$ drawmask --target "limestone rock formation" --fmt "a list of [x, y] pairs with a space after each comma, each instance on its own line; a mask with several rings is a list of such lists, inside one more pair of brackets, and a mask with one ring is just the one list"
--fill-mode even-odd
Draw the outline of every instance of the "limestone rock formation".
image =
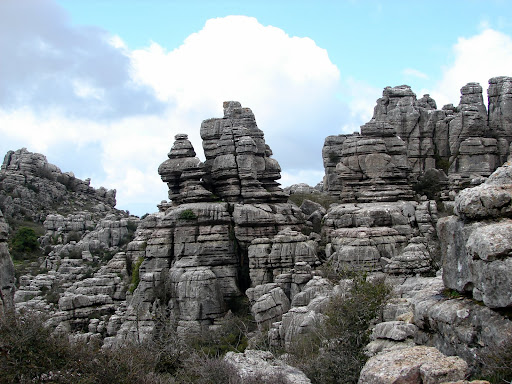
[[[140, 267], [140, 281], [126, 312], [126, 319], [116, 336], [117, 340], [145, 338], [155, 330], [158, 321], [174, 321], [180, 334], [205, 331], [220, 321], [226, 314], [232, 302], [251, 286], [272, 281], [275, 276], [292, 268], [295, 262], [305, 261], [312, 265], [317, 262], [315, 245], [299, 232], [304, 221], [304, 215], [296, 205], [285, 202], [288, 195], [283, 192], [275, 181], [281, 176], [278, 163], [270, 157], [272, 151], [265, 143], [262, 131], [257, 127], [253, 113], [236, 102], [225, 102], [224, 107], [224, 118], [205, 120], [200, 127], [206, 159], [204, 165], [195, 156], [195, 151], [185, 135], [178, 135], [166, 161], [158, 168], [162, 180], [168, 184], [171, 203], [161, 205], [161, 212], [145, 219], [133, 243], [143, 261]], [[250, 242], [258, 238], [263, 251]], [[140, 249], [139, 245], [145, 242], [146, 248]]]
[[30, 152], [25, 148], [15, 151], [9, 151], [5, 156], [0, 171], [0, 206], [6, 218], [24, 219], [28, 218], [42, 223], [48, 214], [57, 211], [61, 213], [67, 213], [84, 210], [87, 206], [92, 206], [91, 211], [101, 214], [107, 211], [112, 210], [116, 203], [115, 197], [116, 191], [101, 187], [97, 189], [91, 187], [89, 178], [84, 181], [76, 178], [72, 173], [64, 173], [56, 166], [49, 163], [44, 155]]
[[512, 138], [512, 114], [511, 91], [512, 77], [497, 77], [489, 80], [488, 99], [489, 113], [484, 103], [480, 83], [469, 83], [461, 88], [461, 96], [458, 108], [450, 104], [438, 110], [435, 102], [428, 94], [418, 100], [409, 86], [386, 87], [374, 110], [374, 114], [370, 122], [362, 126], [360, 134], [330, 136], [326, 138], [322, 154], [325, 168], [324, 189], [331, 194], [339, 197], [345, 202], [380, 200], [385, 202], [411, 198], [410, 184], [421, 179], [426, 172], [436, 168], [449, 176], [450, 188], [457, 190], [482, 181], [506, 160]]
[[507, 162], [488, 178], [484, 184], [463, 191], [457, 196], [455, 203], [457, 216], [450, 216], [439, 221], [437, 228], [443, 252], [443, 281], [447, 287], [462, 292], [471, 292], [474, 298], [482, 301], [486, 305], [492, 308], [512, 307], [512, 286], [511, 273], [512, 259], [511, 255], [512, 245], [510, 234], [512, 227], [511, 212], [512, 192], [512, 164]]
[[224, 103], [224, 118], [205, 120], [201, 126], [201, 136], [203, 140], [203, 147], [206, 159], [205, 166], [208, 175], [206, 179], [215, 194], [226, 201], [251, 203], [262, 202], [283, 202], [287, 201], [287, 195], [283, 193], [276, 181], [280, 178], [280, 167], [277, 161], [271, 158], [272, 152], [269, 146], [265, 144], [263, 132], [258, 128], [253, 112], [248, 108], [242, 108], [239, 102], [230, 101]]
[[430, 269], [435, 249], [435, 224], [437, 220], [437, 209], [434, 201], [426, 201], [420, 204], [412, 201], [390, 203], [340, 204], [332, 207], [324, 218], [323, 235], [327, 244], [326, 249], [326, 255], [336, 269], [342, 270], [349, 269], [372, 271], [381, 271], [403, 274], [425, 272]]
[[188, 135], [184, 134], [180, 134], [175, 137], [176, 140], [168, 155], [169, 159], [160, 165], [158, 172], [161, 176], [163, 181], [167, 183], [169, 188], [169, 198], [177, 204], [184, 203], [191, 203], [212, 200], [213, 195], [202, 186], [202, 179], [206, 174], [203, 163], [197, 157], [192, 145], [188, 139]]
[[7, 242], [8, 238], [8, 226], [5, 221], [1, 209], [0, 211], [0, 318], [2, 318], [4, 314], [13, 310], [14, 308], [14, 298], [15, 284], [14, 267], [13, 262], [9, 253]]

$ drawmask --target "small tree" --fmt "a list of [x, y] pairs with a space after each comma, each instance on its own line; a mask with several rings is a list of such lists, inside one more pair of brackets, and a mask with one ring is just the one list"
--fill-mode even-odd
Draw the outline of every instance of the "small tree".
[[20, 227], [13, 236], [11, 240], [11, 248], [15, 257], [20, 258], [27, 258], [26, 254], [31, 254], [38, 250], [39, 248], [38, 236], [32, 228], [26, 227]]

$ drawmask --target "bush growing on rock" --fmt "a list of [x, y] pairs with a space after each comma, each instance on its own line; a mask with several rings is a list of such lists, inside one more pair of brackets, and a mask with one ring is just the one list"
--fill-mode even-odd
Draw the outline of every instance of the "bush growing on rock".
[[27, 227], [20, 227], [15, 233], [11, 240], [11, 247], [13, 254], [14, 258], [23, 259], [27, 259], [31, 257], [39, 248], [38, 237], [34, 229]]
[[179, 214], [179, 219], [182, 220], [192, 220], [197, 219], [197, 217], [195, 213], [190, 209], [186, 209]]
[[137, 287], [140, 281], [140, 277], [139, 270], [142, 263], [144, 259], [141, 256], [132, 267], [131, 283], [129, 289], [130, 293], [133, 293]]
[[295, 365], [305, 373], [315, 383], [357, 383], [360, 372], [368, 358], [364, 352], [364, 348], [370, 341], [370, 327], [373, 322], [380, 317], [382, 308], [390, 293], [390, 288], [382, 281], [367, 279], [365, 274], [352, 274], [352, 287], [349, 294], [332, 296], [326, 312], [327, 318], [318, 328], [316, 333], [297, 338], [292, 348], [292, 359]]

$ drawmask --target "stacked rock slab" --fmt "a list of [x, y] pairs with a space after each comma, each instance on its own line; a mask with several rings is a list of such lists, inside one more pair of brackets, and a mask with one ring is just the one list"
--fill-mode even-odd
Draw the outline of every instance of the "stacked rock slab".
[[[271, 153], [250, 109], [242, 108], [238, 102], [225, 102], [224, 107], [224, 118], [207, 120], [202, 123], [201, 132], [206, 158], [204, 165], [199, 161], [186, 135], [178, 135], [166, 161], [158, 168], [162, 180], [168, 184], [171, 203], [161, 204], [161, 212], [149, 216], [142, 222], [137, 236], [127, 248], [136, 250], [137, 257], [144, 257], [139, 272], [140, 282], [131, 299], [124, 322], [117, 333], [116, 340], [138, 339], [150, 336], [161, 323], [175, 325], [180, 334], [204, 331], [221, 321], [229, 309], [232, 300], [242, 295], [247, 288], [258, 283], [250, 280], [259, 279], [270, 267], [269, 277], [293, 266], [293, 257], [287, 253], [273, 256], [272, 265], [257, 273], [250, 272], [249, 247], [255, 238], [279, 238], [282, 249], [287, 247], [278, 235], [289, 240], [289, 250], [306, 241], [298, 232], [304, 221], [304, 216], [298, 207], [285, 201], [287, 197], [275, 182], [280, 176], [279, 164], [269, 157]], [[302, 257], [313, 263], [317, 260], [307, 248]]]
[[443, 281], [448, 288], [463, 292], [470, 292], [476, 300], [482, 301], [487, 306], [491, 308], [512, 307], [512, 238], [510, 234], [512, 230], [512, 164], [508, 162], [499, 168], [481, 185], [461, 191], [455, 200], [456, 215], [440, 219], [437, 228], [441, 244], [443, 267]]
[[9, 253], [7, 242], [8, 238], [8, 226], [5, 221], [1, 209], [0, 212], [0, 319], [8, 312], [12, 311], [14, 307], [14, 296], [15, 284], [14, 267], [13, 262]]
[[202, 185], [202, 179], [206, 174], [203, 163], [197, 157], [192, 145], [188, 139], [188, 135], [184, 134], [179, 134], [175, 136], [175, 142], [168, 155], [169, 159], [160, 165], [158, 172], [161, 176], [163, 181], [166, 182], [169, 188], [169, 199], [178, 204], [207, 201], [212, 199], [212, 193], [206, 190]]
[[[342, 201], [362, 201], [369, 195], [376, 200], [391, 201], [404, 198], [409, 193], [403, 183], [413, 182], [435, 167], [449, 175], [450, 188], [459, 190], [473, 182], [481, 182], [506, 160], [512, 138], [512, 77], [497, 77], [489, 80], [488, 100], [489, 110], [488, 114], [483, 101], [482, 88], [478, 83], [469, 83], [462, 88], [459, 106], [447, 105], [438, 111], [435, 101], [427, 94], [418, 100], [409, 86], [386, 87], [374, 110], [374, 114], [370, 122], [361, 127], [361, 134], [330, 136], [324, 141], [323, 156], [325, 172], [324, 187], [330, 194], [341, 197]], [[371, 191], [361, 195], [361, 189]]]
[[435, 248], [435, 225], [437, 218], [437, 209], [434, 201], [427, 201], [420, 203], [413, 201], [401, 201], [386, 203], [341, 204], [332, 207], [324, 217], [323, 236], [326, 243], [326, 255], [328, 259], [336, 269], [343, 270], [352, 269], [370, 271], [382, 271], [394, 274], [412, 274], [425, 272], [430, 270]]
[[205, 166], [209, 176], [207, 179], [216, 195], [226, 201], [233, 202], [283, 202], [287, 201], [287, 195], [283, 193], [276, 181], [280, 178], [280, 167], [276, 160], [271, 158], [272, 152], [265, 142], [263, 133], [257, 126], [254, 115], [249, 108], [242, 108], [239, 102], [230, 101], [224, 103], [224, 117], [206, 120], [201, 125], [201, 136], [203, 140], [203, 147], [206, 159]]

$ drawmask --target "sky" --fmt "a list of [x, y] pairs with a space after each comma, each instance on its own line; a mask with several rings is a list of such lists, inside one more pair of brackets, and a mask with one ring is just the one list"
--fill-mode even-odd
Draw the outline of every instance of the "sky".
[[117, 207], [138, 215], [157, 211], [156, 205], [167, 198], [167, 187], [159, 178], [157, 168], [166, 158], [177, 133], [188, 133], [199, 158], [204, 159], [199, 131], [203, 119], [223, 116], [222, 101], [236, 100], [253, 110], [258, 124], [282, 169], [282, 186], [303, 182], [314, 185], [324, 177], [321, 152], [325, 136], [359, 131], [359, 127], [371, 119], [375, 104], [385, 86], [410, 85], [419, 98], [428, 92], [440, 108], [448, 102], [458, 106], [461, 87], [469, 82], [480, 82], [487, 98], [488, 79], [495, 76], [512, 76], [512, 2], [505, 0], [432, 0], [427, 2], [404, 0], [258, 0], [0, 0], [0, 154], [24, 147], [33, 152], [42, 153], [64, 172], [72, 172], [81, 179], [91, 178], [91, 186], [117, 189]]

